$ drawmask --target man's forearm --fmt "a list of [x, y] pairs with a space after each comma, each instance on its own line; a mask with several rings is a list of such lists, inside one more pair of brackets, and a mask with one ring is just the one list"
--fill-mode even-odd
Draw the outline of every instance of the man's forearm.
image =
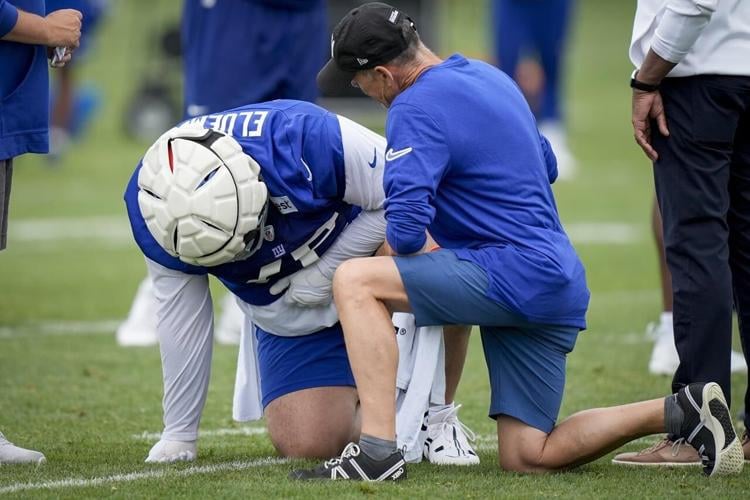
[[648, 53], [642, 65], [637, 74], [637, 80], [644, 83], [655, 85], [659, 84], [676, 65], [675, 63], [668, 61], [657, 54], [652, 48]]
[[364, 211], [346, 227], [334, 244], [327, 250], [321, 258], [318, 265], [325, 276], [332, 280], [336, 267], [346, 260], [357, 257], [364, 257], [372, 255], [382, 244], [385, 238], [385, 228], [384, 209], [371, 211]]
[[2, 37], [2, 40], [29, 44], [48, 45], [48, 35], [47, 22], [43, 17], [23, 11], [18, 9], [18, 17], [15, 25], [6, 35]]

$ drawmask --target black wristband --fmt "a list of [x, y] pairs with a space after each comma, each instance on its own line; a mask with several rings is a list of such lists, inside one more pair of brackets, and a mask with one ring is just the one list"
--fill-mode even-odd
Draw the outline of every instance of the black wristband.
[[630, 81], [630, 87], [634, 89], [640, 90], [646, 92], [654, 92], [659, 90], [659, 84], [650, 84], [637, 80], [638, 71], [635, 71]]

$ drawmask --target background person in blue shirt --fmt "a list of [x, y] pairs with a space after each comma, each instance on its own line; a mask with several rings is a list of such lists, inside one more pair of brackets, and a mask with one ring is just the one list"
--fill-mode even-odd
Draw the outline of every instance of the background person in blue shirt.
[[325, 59], [328, 46], [326, 4], [324, 0], [185, 0], [181, 28], [185, 82], [184, 94], [185, 116], [190, 117], [216, 112], [251, 103], [269, 101], [275, 99], [294, 99], [314, 102], [318, 95], [314, 77]]
[[[0, 0], [0, 236], [0, 251], [6, 247], [8, 217], [13, 159], [25, 153], [48, 153], [48, 94], [47, 47], [70, 47], [60, 64], [65, 64], [70, 60], [73, 49], [78, 46], [81, 26], [81, 14], [74, 10], [59, 10], [44, 17], [45, 5], [43, 0], [16, 0], [12, 3], [5, 0]], [[13, 446], [0, 432], [0, 463], [40, 463], [46, 459], [42, 453]]]
[[[294, 471], [292, 478], [394, 480], [406, 478], [405, 462], [396, 448], [392, 386], [395, 382], [398, 353], [390, 322], [390, 311], [413, 312], [417, 325], [479, 324], [492, 388], [490, 416], [497, 420], [500, 467], [517, 472], [546, 472], [569, 468], [590, 461], [635, 438], [667, 430], [683, 437], [701, 452], [707, 474], [737, 473], [742, 468], [742, 452], [719, 384], [693, 384], [668, 397], [623, 406], [580, 412], [556, 425], [565, 379], [566, 355], [573, 349], [579, 330], [584, 328], [589, 296], [583, 268], [560, 223], [550, 185], [557, 175], [554, 154], [538, 131], [532, 113], [512, 79], [492, 66], [456, 55], [443, 61], [421, 43], [413, 22], [403, 12], [383, 3], [370, 3], [349, 12], [335, 29], [332, 38], [332, 58], [317, 77], [322, 88], [351, 82], [389, 109], [386, 127], [388, 143], [384, 176], [387, 240], [396, 256], [354, 259], [341, 264], [334, 277], [334, 295], [361, 404], [362, 426], [359, 444], [349, 443], [338, 460], [328, 461], [314, 469]], [[427, 230], [442, 249], [422, 254]]]

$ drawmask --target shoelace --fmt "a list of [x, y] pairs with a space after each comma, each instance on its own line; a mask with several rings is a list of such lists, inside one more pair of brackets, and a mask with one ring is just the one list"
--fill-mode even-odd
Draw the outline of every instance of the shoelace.
[[455, 426], [459, 428], [463, 433], [467, 437], [468, 441], [473, 443], [476, 439], [476, 433], [458, 419], [457, 414], [462, 405], [459, 404], [453, 409], [443, 422], [441, 428], [441, 432], [445, 432], [447, 427], [451, 427]]
[[359, 456], [360, 452], [360, 449], [358, 445], [354, 443], [349, 443], [345, 448], [342, 453], [339, 457], [328, 460], [324, 462], [324, 468], [331, 468], [340, 465], [344, 459]]
[[685, 439], [684, 438], [680, 438], [673, 442], [671, 449], [671, 453], [673, 457], [679, 456], [678, 455], [681, 448], [684, 444], [685, 443]]
[[[639, 455], [643, 455], [650, 454], [666, 446], [670, 443], [670, 439], [665, 438], [655, 443], [649, 447], [639, 452]], [[679, 446], [681, 446], [680, 442], [685, 440], [682, 438], [672, 443], [673, 452], [674, 450], [674, 446], [679, 443], [678, 450], [679, 453]]]

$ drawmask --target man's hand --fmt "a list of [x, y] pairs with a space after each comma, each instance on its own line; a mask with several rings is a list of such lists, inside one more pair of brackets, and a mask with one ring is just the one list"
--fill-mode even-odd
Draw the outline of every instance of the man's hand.
[[197, 455], [197, 447], [195, 441], [189, 442], [164, 440], [162, 439], [153, 446], [150, 451], [148, 456], [145, 461], [147, 463], [172, 463], [180, 461], [192, 461], [196, 459]]
[[73, 49], [78, 47], [80, 43], [81, 30], [82, 24], [82, 15], [79, 11], [72, 9], [61, 9], [50, 13], [44, 18], [45, 32], [46, 37], [45, 44], [51, 47], [65, 47], [69, 49]]
[[653, 161], [658, 160], [658, 154], [651, 144], [651, 121], [655, 119], [660, 133], [665, 136], [669, 135], [662, 99], [659, 91], [649, 92], [645, 92], [634, 88], [632, 100], [632, 122], [635, 140], [649, 158]]
[[313, 307], [326, 306], [331, 303], [333, 298], [332, 291], [332, 279], [323, 274], [317, 265], [312, 265], [286, 278], [284, 278], [275, 283], [270, 289], [271, 294], [276, 295], [286, 291], [284, 298], [286, 302], [298, 305], [304, 307]]

